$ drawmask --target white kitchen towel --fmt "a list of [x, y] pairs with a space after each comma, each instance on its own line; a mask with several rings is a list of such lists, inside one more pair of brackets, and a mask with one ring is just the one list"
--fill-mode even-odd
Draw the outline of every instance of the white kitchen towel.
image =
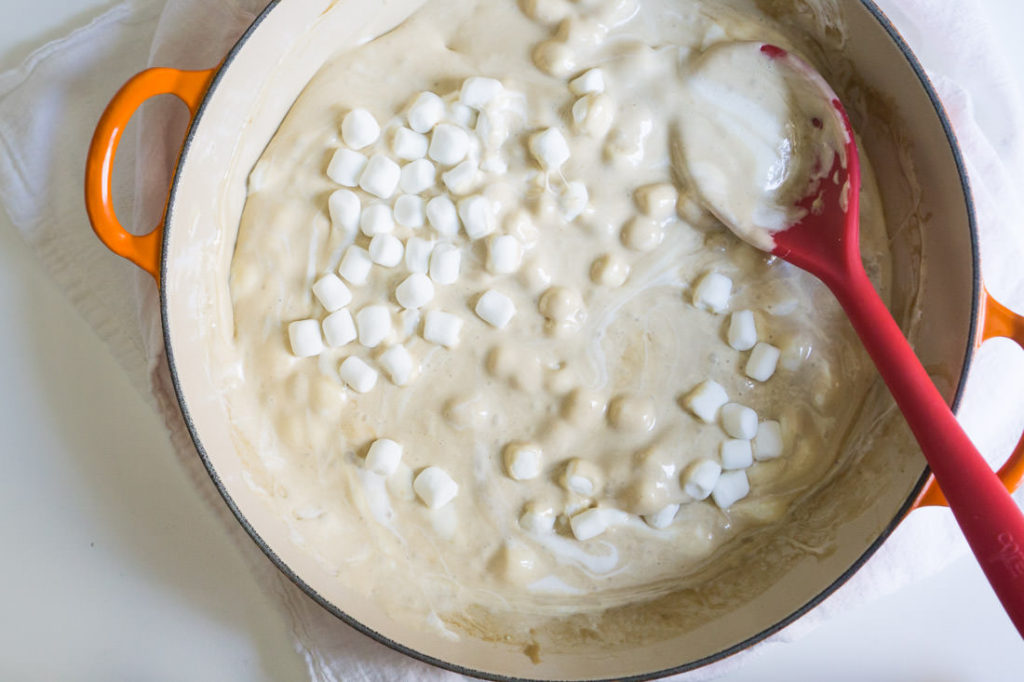
[[[166, 370], [155, 286], [149, 276], [102, 247], [89, 229], [82, 200], [82, 176], [86, 150], [96, 121], [111, 96], [131, 75], [149, 65], [204, 69], [216, 64], [262, 8], [266, 0], [127, 0], [68, 36], [40, 48], [18, 68], [0, 75], [0, 201], [14, 223], [86, 320], [106, 342], [142, 396], [162, 414], [180, 459], [256, 572], [292, 622], [297, 648], [307, 661], [311, 680], [367, 682], [461, 678], [401, 656], [340, 623], [279, 574], [234, 522], [199, 462], [178, 412]], [[1024, 312], [1024, 281], [1017, 264], [1024, 251], [1024, 238], [1012, 221], [1024, 214], [1012, 179], [1024, 177], [1024, 108], [1007, 64], [991, 49], [990, 29], [976, 0], [879, 0], [925, 64], [947, 106], [964, 151], [977, 201], [986, 278], [995, 295], [1012, 307]], [[862, 571], [821, 606], [769, 641], [779, 643], [795, 638], [853, 602], [861, 602], [934, 572], [966, 550], [947, 510], [937, 509], [914, 512]], [[113, 190], [122, 216], [130, 216], [135, 233], [147, 231], [159, 220], [187, 117], [182, 107], [146, 106], [131, 124], [120, 149]], [[1024, 357], [1005, 345], [983, 351], [968, 382], [961, 418], [982, 451], [993, 461], [1009, 452], [1022, 429], [1019, 405], [1010, 392], [1024, 375]], [[739, 664], [736, 657], [687, 678], [712, 678]], [[1015, 374], [1012, 384], [1005, 375], [1007, 365]]]

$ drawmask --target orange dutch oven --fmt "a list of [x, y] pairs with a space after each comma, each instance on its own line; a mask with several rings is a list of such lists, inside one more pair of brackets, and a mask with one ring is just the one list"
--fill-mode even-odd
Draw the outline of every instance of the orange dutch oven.
[[[945, 504], [921, 456], [899, 425], [851, 436], [874, 438], [857, 461], [787, 519], [779, 534], [786, 541], [826, 544], [828, 551], [807, 553], [775, 566], [761, 565], [756, 588], [705, 622], [691, 624], [669, 639], [634, 643], [625, 650], [589, 647], [551, 652], [536, 662], [502, 643], [464, 638], [456, 643], [391, 618], [366, 595], [351, 590], [290, 540], [288, 530], [246, 482], [246, 463], [213, 371], [218, 353], [230, 350], [230, 332], [220, 322], [231, 308], [227, 276], [250, 170], [303, 87], [342, 41], [384, 33], [403, 19], [402, 4], [328, 0], [272, 1], [216, 68], [198, 72], [156, 67], [135, 75], [114, 97], [97, 126], [85, 173], [85, 203], [96, 234], [107, 247], [151, 274], [158, 285], [168, 362], [181, 410], [201, 458], [229, 507], [257, 544], [283, 572], [325, 608], [355, 628], [408, 655], [459, 672], [492, 679], [648, 679], [704, 666], [759, 642], [816, 606], [861, 567], [908, 513], [921, 506]], [[1024, 347], [1024, 319], [996, 301], [983, 286], [977, 248], [977, 228], [966, 172], [950, 123], [920, 64], [881, 11], [870, 0], [842, 3], [848, 37], [841, 50], [816, 49], [809, 52], [847, 104], [878, 177], [887, 218], [892, 234], [894, 296], [891, 307], [952, 407], [956, 409], [973, 356], [982, 344], [993, 337], [1008, 337]], [[110, 177], [121, 136], [131, 117], [146, 100], [161, 94], [174, 94], [187, 105], [192, 116], [161, 223], [145, 236], [125, 231], [114, 211]], [[1008, 488], [1015, 489], [1024, 475], [1024, 437], [998, 473]], [[830, 44], [809, 25], [808, 36], [820, 46]], [[893, 410], [879, 389], [879, 411]]]

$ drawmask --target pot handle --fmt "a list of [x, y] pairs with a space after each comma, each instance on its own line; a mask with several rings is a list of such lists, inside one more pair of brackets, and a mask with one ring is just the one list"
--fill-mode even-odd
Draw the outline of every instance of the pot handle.
[[[1024, 349], [1024, 316], [1017, 315], [998, 301], [984, 288], [980, 321], [979, 345], [992, 338], [999, 337], [1010, 338]], [[1022, 435], [1010, 457], [997, 473], [1000, 479], [1011, 493], [1019, 487], [1024, 476], [1024, 435]], [[946, 499], [934, 477], [930, 477], [927, 484], [915, 503], [914, 508], [926, 506], [948, 506]]]
[[146, 235], [133, 235], [122, 226], [115, 213], [112, 195], [112, 171], [121, 136], [130, 119], [146, 100], [161, 94], [173, 94], [183, 101], [190, 109], [190, 118], [194, 118], [215, 70], [188, 71], [169, 68], [151, 68], [137, 74], [127, 81], [112, 99], [98, 122], [88, 153], [85, 172], [85, 204], [90, 221], [97, 236], [113, 252], [129, 260], [150, 274], [159, 282], [160, 255], [163, 230], [163, 221]]

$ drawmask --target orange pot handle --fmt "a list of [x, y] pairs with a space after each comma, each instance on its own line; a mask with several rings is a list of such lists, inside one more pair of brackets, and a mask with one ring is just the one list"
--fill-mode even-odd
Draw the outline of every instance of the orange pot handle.
[[[999, 337], [1008, 338], [1015, 341], [1024, 349], [1024, 316], [1016, 314], [1000, 303], [985, 288], [983, 296], [980, 324], [979, 345], [992, 338]], [[1023, 434], [1010, 457], [997, 474], [1009, 491], [1013, 492], [1019, 487], [1024, 476], [1024, 436]], [[936, 481], [931, 477], [915, 504], [915, 508], [926, 506], [947, 506], [946, 500]]]
[[130, 119], [146, 100], [161, 94], [174, 94], [186, 104], [194, 118], [215, 70], [189, 71], [167, 68], [151, 68], [136, 74], [114, 96], [99, 120], [88, 153], [85, 174], [85, 202], [88, 215], [96, 235], [113, 252], [129, 260], [148, 272], [159, 282], [160, 255], [163, 231], [163, 221], [146, 235], [133, 235], [122, 226], [115, 213], [112, 195], [112, 172], [121, 137]]

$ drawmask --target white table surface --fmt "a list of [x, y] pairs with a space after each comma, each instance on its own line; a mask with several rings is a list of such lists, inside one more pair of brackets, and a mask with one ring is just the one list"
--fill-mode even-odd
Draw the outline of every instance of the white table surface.
[[[78, 317], [0, 211], [0, 537], [0, 586], [0, 680], [301, 680], [306, 668], [291, 644], [289, 626], [259, 588], [221, 526], [210, 517], [177, 462], [158, 418], [142, 403], [100, 341]], [[885, 680], [916, 682], [1024, 680], [1024, 647], [970, 557], [957, 561], [933, 577], [892, 595], [850, 610], [797, 643], [771, 650], [723, 680], [727, 682]], [[0, 0], [6, 19], [0, 23], [0, 71], [18, 64], [33, 48], [82, 24], [113, 3], [102, 0]], [[999, 41], [1024, 74], [1024, 1], [981, 0], [994, 17]]]

